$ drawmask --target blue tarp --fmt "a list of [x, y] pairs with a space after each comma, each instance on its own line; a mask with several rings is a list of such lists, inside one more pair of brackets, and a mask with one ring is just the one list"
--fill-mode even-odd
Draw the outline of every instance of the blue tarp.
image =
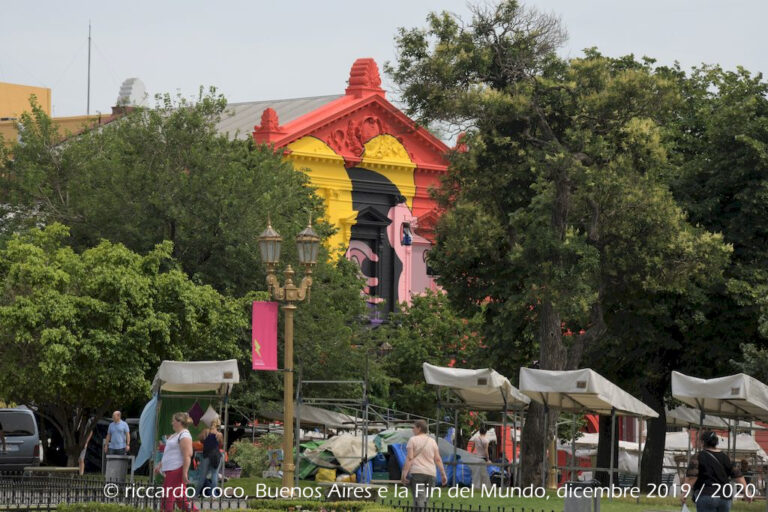
[[372, 463], [369, 459], [364, 465], [360, 465], [355, 472], [356, 478], [357, 483], [370, 483], [372, 475]]
[[139, 468], [151, 457], [154, 444], [155, 444], [155, 419], [158, 400], [158, 396], [154, 395], [152, 399], [146, 404], [140, 416], [139, 429], [139, 437], [141, 441], [141, 445], [137, 455], [133, 462], [132, 470], [135, 471]]

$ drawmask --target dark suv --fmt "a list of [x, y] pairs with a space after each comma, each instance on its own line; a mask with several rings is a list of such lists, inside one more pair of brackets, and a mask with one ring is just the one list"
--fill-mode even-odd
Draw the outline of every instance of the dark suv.
[[15, 408], [13, 409], [0, 409], [0, 471], [22, 471], [24, 467], [40, 465], [41, 460], [41, 444], [36, 420], [32, 411], [26, 408]]

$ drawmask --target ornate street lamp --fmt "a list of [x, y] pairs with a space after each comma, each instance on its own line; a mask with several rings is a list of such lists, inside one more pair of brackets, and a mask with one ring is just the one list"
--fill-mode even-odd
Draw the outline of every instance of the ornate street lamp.
[[266, 266], [269, 292], [274, 300], [282, 303], [284, 314], [284, 405], [283, 474], [282, 483], [284, 487], [291, 487], [294, 483], [295, 464], [293, 458], [293, 421], [294, 413], [293, 390], [293, 334], [294, 314], [297, 303], [309, 298], [312, 281], [312, 268], [316, 263], [321, 239], [311, 227], [311, 216], [309, 224], [296, 238], [299, 262], [306, 270], [299, 286], [293, 284], [294, 271], [289, 264], [284, 271], [285, 283], [281, 286], [275, 273], [279, 262], [282, 237], [272, 228], [270, 220], [266, 229], [258, 238], [262, 260]]

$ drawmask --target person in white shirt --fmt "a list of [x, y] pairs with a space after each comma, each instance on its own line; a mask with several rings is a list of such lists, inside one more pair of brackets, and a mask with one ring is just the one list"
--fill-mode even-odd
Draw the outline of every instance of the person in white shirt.
[[193, 444], [192, 437], [187, 427], [193, 423], [187, 412], [178, 412], [173, 415], [172, 422], [173, 434], [167, 438], [161, 462], [155, 469], [155, 473], [164, 473], [164, 492], [161, 510], [171, 512], [177, 504], [181, 510], [186, 511], [195, 510], [186, 498], [186, 486], [190, 484], [188, 472], [193, 452]]
[[443, 485], [447, 485], [447, 475], [439, 451], [437, 443], [429, 436], [427, 424], [424, 420], [417, 420], [413, 427], [413, 435], [408, 441], [406, 450], [407, 454], [401, 477], [402, 481], [410, 485], [413, 498], [413, 506], [415, 511], [425, 510], [428, 503], [431, 488], [435, 483], [437, 471], [439, 469]]

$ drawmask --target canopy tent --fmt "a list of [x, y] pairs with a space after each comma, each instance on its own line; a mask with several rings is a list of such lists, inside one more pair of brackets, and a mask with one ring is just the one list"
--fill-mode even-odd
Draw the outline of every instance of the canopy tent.
[[[513, 386], [507, 378], [490, 368], [480, 369], [468, 369], [436, 366], [423, 362], [423, 371], [425, 379], [428, 384], [448, 389], [458, 399], [459, 403], [445, 404], [455, 408], [459, 406], [473, 410], [492, 411], [498, 411], [502, 413], [502, 435], [501, 446], [505, 447], [505, 440], [503, 436], [506, 431], [506, 420], [508, 411], [522, 409], [530, 403], [530, 399]], [[455, 409], [454, 418], [454, 429], [458, 430], [458, 415]], [[513, 437], [512, 444], [513, 455], [516, 450], [516, 441]], [[456, 460], [456, 449], [454, 441], [454, 464]], [[511, 470], [515, 471], [514, 456]], [[506, 468], [506, 462], [502, 460], [502, 466]], [[504, 486], [505, 479], [501, 479]]]
[[448, 388], [469, 408], [473, 410], [480, 410], [499, 411], [525, 407], [531, 400], [513, 386], [508, 379], [492, 369], [467, 369], [435, 366], [425, 362], [423, 366], [423, 371], [427, 384]]
[[221, 361], [162, 361], [154, 380], [152, 386], [155, 393], [162, 391], [181, 393], [190, 393], [209, 392], [223, 396], [231, 392], [232, 386], [239, 382], [239, 373], [236, 359]]
[[[588, 412], [611, 416], [611, 449], [609, 475], [610, 486], [613, 487], [615, 416], [620, 415], [634, 416], [642, 418], [655, 418], [659, 415], [645, 404], [591, 369], [582, 369], [561, 371], [520, 368], [520, 391], [547, 408], [556, 408], [564, 411], [577, 413]], [[572, 460], [576, 461], [575, 428], [575, 419], [574, 426], [572, 448]], [[542, 465], [542, 486], [546, 485], [546, 468]], [[546, 442], [544, 448], [544, 458], [546, 461]], [[638, 435], [638, 446], [641, 439]], [[545, 422], [548, 417], [545, 413]]]
[[520, 368], [520, 390], [531, 398], [549, 407], [571, 412], [582, 412], [587, 411], [603, 415], [610, 415], [614, 412], [618, 415], [636, 416], [646, 418], [655, 418], [659, 415], [645, 404], [591, 369], [559, 371]]
[[[147, 405], [141, 417], [139, 430], [142, 438], [142, 448], [146, 445], [151, 452], [151, 474], [156, 462], [160, 437], [160, 416], [169, 416], [189, 405], [190, 400], [195, 402], [189, 412], [195, 414], [193, 418], [195, 427], [206, 416], [197, 400], [208, 400], [208, 408], [212, 409], [214, 403], [218, 405], [218, 413], [212, 410], [213, 415], [221, 417], [223, 412], [224, 443], [226, 447], [228, 436], [228, 399], [234, 384], [239, 383], [239, 373], [236, 359], [219, 361], [163, 361], [154, 377], [152, 387], [154, 396]], [[142, 464], [148, 457], [144, 454]], [[170, 428], [164, 423], [163, 428]]]
[[706, 428], [717, 429], [728, 429], [726, 421], [719, 417], [711, 415], [705, 415], [702, 422], [701, 413], [699, 410], [685, 406], [679, 406], [674, 409], [666, 409], [666, 422], [667, 426], [688, 428], [701, 426]]
[[768, 386], [754, 378], [742, 373], [719, 378], [703, 379], [685, 375], [673, 370], [671, 379], [673, 397], [687, 405], [698, 409], [705, 414], [712, 414], [726, 418], [768, 420]]

